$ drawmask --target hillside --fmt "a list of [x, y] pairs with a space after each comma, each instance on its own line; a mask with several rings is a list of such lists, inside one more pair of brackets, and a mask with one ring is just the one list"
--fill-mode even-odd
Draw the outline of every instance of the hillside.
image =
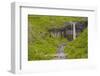
[[50, 33], [48, 31], [49, 29], [54, 28], [61, 28], [64, 24], [66, 22], [75, 21], [80, 22], [81, 20], [81, 22], [86, 18], [84, 17], [74, 17], [66, 16], [68, 17], [62, 16], [48, 16], [32, 15], [28, 15], [28, 60], [46, 60], [55, 59], [55, 57], [57, 53], [58, 46], [63, 43], [66, 43], [66, 46], [64, 48], [64, 52], [66, 56], [66, 58], [70, 59], [81, 58], [86, 58], [88, 57], [87, 53], [88, 55], [87, 47], [88, 49], [87, 36], [87, 28], [82, 31], [84, 32], [80, 33], [80, 34], [76, 39], [72, 41], [67, 41], [69, 40], [64, 37], [50, 37]]

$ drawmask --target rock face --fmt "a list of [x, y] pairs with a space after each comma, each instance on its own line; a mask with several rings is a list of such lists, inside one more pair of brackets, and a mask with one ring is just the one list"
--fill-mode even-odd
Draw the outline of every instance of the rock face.
[[65, 25], [59, 28], [53, 28], [48, 30], [49, 34], [50, 32], [50, 37], [62, 37], [66, 38], [70, 41], [71, 41], [77, 37], [84, 29], [86, 26], [87, 28], [87, 24], [82, 23], [78, 22], [68, 22], [63, 24]]

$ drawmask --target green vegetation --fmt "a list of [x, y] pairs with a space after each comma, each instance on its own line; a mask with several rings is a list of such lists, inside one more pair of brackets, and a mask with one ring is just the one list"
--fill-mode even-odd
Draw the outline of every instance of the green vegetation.
[[28, 15], [28, 59], [29, 61], [34, 60], [46, 60], [55, 59], [56, 53], [57, 51], [57, 47], [59, 46], [59, 44], [65, 43], [67, 44], [64, 49], [64, 51], [66, 55], [67, 58], [70, 59], [83, 58], [87, 58], [88, 56], [88, 37], [87, 33], [88, 31], [86, 27], [85, 30], [81, 33], [80, 34], [76, 39], [72, 41], [68, 41], [67, 39], [63, 37], [63, 38], [58, 37], [56, 38], [50, 37], [50, 32], [49, 34], [48, 29], [53, 28], [58, 28], [63, 26], [65, 22], [75, 21], [79, 22], [84, 20], [85, 17], [75, 17], [65, 16], [67, 17], [63, 16], [50, 16], [34, 15]]
[[87, 33], [88, 35], [87, 31], [88, 33], [87, 27], [80, 35], [80, 36], [76, 38], [76, 39], [71, 42], [68, 42], [67, 46], [65, 48], [65, 54], [69, 55], [68, 56], [68, 58], [72, 59], [83, 58], [88, 58], [88, 37]]

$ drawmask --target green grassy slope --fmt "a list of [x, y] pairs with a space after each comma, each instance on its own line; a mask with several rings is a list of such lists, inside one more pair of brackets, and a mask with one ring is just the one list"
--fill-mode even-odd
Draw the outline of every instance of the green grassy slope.
[[62, 27], [64, 22], [75, 21], [81, 21], [85, 18], [81, 17], [72, 17], [56, 16], [45, 16], [33, 15], [29, 15], [28, 18], [28, 58], [29, 62], [31, 60], [43, 60], [54, 59], [54, 57], [56, 54], [57, 46], [58, 48], [59, 44], [63, 43], [63, 42], [68, 44], [65, 47], [65, 53], [68, 59], [69, 58], [86, 58], [87, 56], [87, 29], [84, 30], [76, 40], [70, 42], [65, 38], [55, 38], [49, 37], [48, 29], [56, 27]]
[[88, 35], [87, 31], [88, 33], [87, 27], [80, 35], [79, 37], [78, 37], [74, 40], [72, 42], [68, 42], [67, 46], [65, 48], [65, 53], [66, 53], [68, 58], [72, 59], [81, 58], [88, 58]]

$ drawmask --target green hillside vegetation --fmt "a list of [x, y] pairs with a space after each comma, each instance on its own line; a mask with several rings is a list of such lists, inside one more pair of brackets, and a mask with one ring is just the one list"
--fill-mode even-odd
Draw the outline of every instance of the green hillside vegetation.
[[87, 33], [88, 35], [87, 31], [88, 33], [87, 27], [80, 35], [80, 36], [76, 38], [76, 39], [71, 42], [68, 42], [67, 46], [65, 48], [65, 54], [67, 54], [68, 58], [71, 59], [84, 58], [88, 58], [88, 37]]
[[62, 16], [48, 16], [32, 15], [28, 15], [28, 59], [29, 61], [34, 60], [48, 60], [55, 59], [57, 47], [62, 43], [66, 43], [66, 45], [64, 51], [66, 55], [66, 58], [70, 59], [83, 58], [87, 58], [88, 56], [88, 41], [87, 43], [88, 37], [88, 32], [87, 28], [81, 33], [80, 34], [76, 39], [72, 41], [68, 41], [66, 38], [62, 38], [58, 37], [56, 38], [50, 37], [50, 32], [49, 34], [48, 29], [53, 28], [58, 28], [63, 26], [64, 24], [64, 22], [76, 21], [79, 22], [84, 20], [84, 17], [74, 17], [66, 16], [68, 17]]

